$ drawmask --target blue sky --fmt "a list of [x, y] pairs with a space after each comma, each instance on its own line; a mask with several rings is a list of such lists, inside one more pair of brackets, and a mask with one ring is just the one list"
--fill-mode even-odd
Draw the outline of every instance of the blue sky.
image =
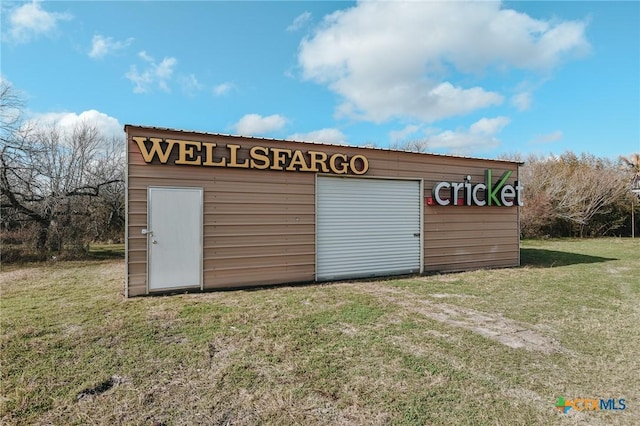
[[640, 151], [640, 2], [545, 1], [529, 2], [204, 2], [117, 1], [107, 2], [2, 2], [1, 75], [25, 97], [30, 118], [69, 127], [79, 120], [92, 120], [110, 134], [118, 134], [125, 123], [250, 136], [386, 147], [407, 141], [426, 140], [429, 152], [468, 155], [493, 158], [506, 153], [560, 154], [568, 149], [612, 158]]

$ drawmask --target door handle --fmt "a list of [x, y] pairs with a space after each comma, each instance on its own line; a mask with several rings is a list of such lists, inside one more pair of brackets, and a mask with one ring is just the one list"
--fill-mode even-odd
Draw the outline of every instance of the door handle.
[[420, 237], [421, 234], [419, 233], [414, 233], [413, 236], [416, 237]]
[[152, 240], [152, 244], [157, 244], [157, 241], [156, 240]]

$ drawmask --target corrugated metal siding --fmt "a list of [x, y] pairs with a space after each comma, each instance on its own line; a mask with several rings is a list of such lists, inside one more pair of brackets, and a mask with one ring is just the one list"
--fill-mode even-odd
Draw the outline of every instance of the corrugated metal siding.
[[[310, 281], [315, 278], [315, 174], [308, 173], [151, 164], [145, 164], [131, 136], [166, 137], [214, 142], [221, 146], [227, 143], [240, 144], [244, 147], [267, 146], [295, 149], [323, 151], [328, 153], [365, 154], [369, 160], [368, 177], [424, 179], [424, 196], [429, 198], [434, 183], [441, 181], [460, 182], [469, 174], [473, 183], [483, 182], [485, 169], [514, 171], [509, 183], [517, 178], [517, 164], [513, 163], [369, 149], [234, 137], [128, 126], [129, 149], [128, 274], [129, 296], [146, 294], [146, 239], [140, 232], [146, 225], [146, 193], [148, 185], [189, 186], [202, 186], [205, 194], [204, 219], [204, 288], [212, 288]], [[424, 218], [424, 271], [441, 271], [514, 266], [519, 264], [519, 235], [517, 207], [423, 206]]]
[[416, 181], [323, 177], [317, 178], [317, 279], [322, 280], [413, 273], [420, 272], [420, 182]]
[[425, 219], [424, 228], [425, 232], [424, 265], [425, 271], [454, 271], [484, 267], [500, 267], [517, 266], [519, 262], [519, 232], [517, 218], [517, 208], [493, 207], [445, 206], [427, 206], [425, 210]]
[[[166, 165], [144, 163], [135, 144], [129, 141], [129, 219], [128, 228], [129, 296], [146, 295], [146, 281], [147, 241], [141, 230], [147, 226], [147, 186], [199, 186], [204, 188], [203, 271], [203, 288], [208, 289], [307, 281], [312, 281], [315, 276], [315, 200], [314, 196], [315, 178], [313, 174], [302, 174]], [[137, 134], [164, 136], [156, 133], [142, 132]]]

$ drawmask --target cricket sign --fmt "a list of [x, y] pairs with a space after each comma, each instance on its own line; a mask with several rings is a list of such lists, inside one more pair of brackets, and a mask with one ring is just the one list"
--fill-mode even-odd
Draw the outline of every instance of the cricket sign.
[[472, 183], [471, 176], [466, 176], [463, 182], [439, 182], [434, 185], [432, 192], [432, 197], [433, 203], [442, 206], [452, 205], [453, 206], [503, 206], [507, 207], [518, 206], [523, 206], [522, 192], [523, 188], [519, 181], [515, 180], [514, 185], [506, 184], [513, 171], [505, 171], [498, 180], [494, 183], [492, 177], [493, 173], [491, 169], [485, 170], [485, 178], [484, 182]]
[[341, 153], [330, 154], [320, 151], [310, 151], [293, 150], [284, 148], [256, 146], [246, 148], [236, 144], [227, 144], [220, 146], [215, 143], [210, 142], [148, 137], [132, 137], [146, 163], [152, 163], [155, 159], [161, 164], [167, 164], [173, 157], [173, 164], [209, 167], [242, 168], [248, 169], [305, 172], [312, 172], [363, 175], [369, 170], [369, 160], [363, 155], [355, 155], [351, 156]]

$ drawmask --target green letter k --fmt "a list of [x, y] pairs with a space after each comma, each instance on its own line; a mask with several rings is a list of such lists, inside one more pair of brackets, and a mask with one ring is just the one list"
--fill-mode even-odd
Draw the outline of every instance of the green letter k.
[[487, 206], [495, 205], [498, 206], [502, 206], [498, 194], [512, 173], [511, 171], [507, 171], [503, 174], [498, 182], [494, 188], [492, 185], [492, 169], [486, 169], [485, 173], [486, 197]]

